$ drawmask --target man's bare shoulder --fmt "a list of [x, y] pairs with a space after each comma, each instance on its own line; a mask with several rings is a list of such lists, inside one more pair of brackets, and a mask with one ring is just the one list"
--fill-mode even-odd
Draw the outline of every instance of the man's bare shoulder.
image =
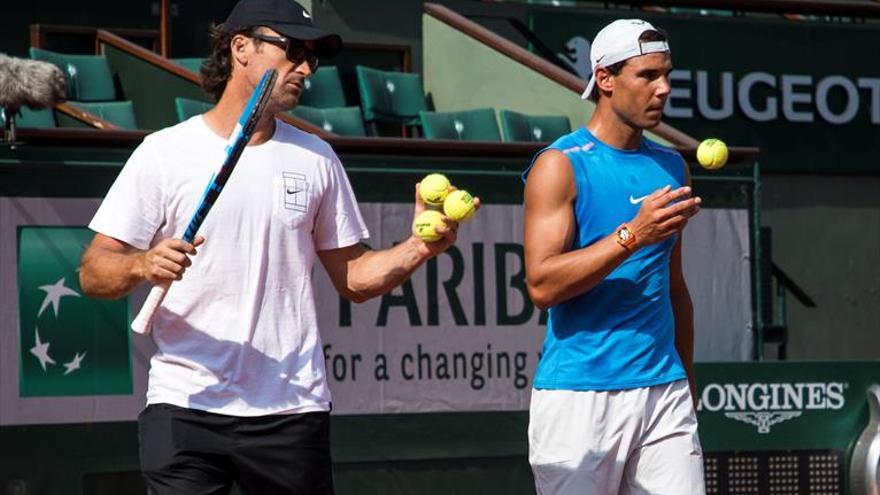
[[563, 151], [552, 149], [544, 152], [536, 159], [529, 172], [526, 182], [526, 198], [534, 200], [542, 197], [553, 201], [573, 199], [575, 190], [574, 183], [574, 174], [570, 160]]
[[545, 151], [535, 159], [528, 177], [530, 179], [536, 175], [547, 176], [560, 176], [563, 178], [573, 178], [572, 163], [567, 154], [560, 150], [555, 149], [551, 149]]

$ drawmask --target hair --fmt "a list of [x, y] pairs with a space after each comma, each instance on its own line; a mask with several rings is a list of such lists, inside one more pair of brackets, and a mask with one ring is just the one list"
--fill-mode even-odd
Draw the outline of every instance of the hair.
[[[230, 44], [233, 37], [240, 34], [250, 37], [258, 34], [259, 26], [251, 26], [243, 27], [227, 32], [222, 24], [213, 24], [210, 31], [211, 45], [211, 54], [202, 65], [200, 70], [202, 78], [202, 89], [213, 98], [215, 102], [220, 99], [232, 74], [232, 62]], [[260, 40], [255, 40], [256, 44]]]
[[[648, 30], [642, 33], [639, 38], [639, 42], [644, 42], [667, 41], [668, 39], [666, 32], [661, 29], [655, 30]], [[612, 75], [616, 76], [620, 74], [628, 59], [621, 61], [603, 68]], [[601, 96], [601, 93], [598, 88], [598, 85], [594, 84], [591, 94], [589, 95], [589, 99], [595, 102], [597, 102]]]

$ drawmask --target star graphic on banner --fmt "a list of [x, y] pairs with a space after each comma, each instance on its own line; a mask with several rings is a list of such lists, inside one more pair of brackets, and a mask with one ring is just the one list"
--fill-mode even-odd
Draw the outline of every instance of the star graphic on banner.
[[64, 285], [65, 281], [64, 276], [54, 284], [41, 286], [38, 289], [45, 291], [47, 294], [41, 305], [38, 314], [38, 318], [51, 302], [56, 318], [58, 317], [60, 298], [66, 296], [73, 296], [80, 297], [80, 294]]
[[70, 362], [64, 364], [66, 370], [63, 375], [68, 375], [74, 371], [80, 369], [80, 364], [87, 353], [83, 352], [82, 354], [76, 352], [74, 359]]
[[50, 343], [48, 342], [42, 343], [37, 329], [35, 326], [35, 345], [29, 350], [40, 362], [42, 369], [46, 372], [46, 364], [56, 364], [56, 362], [49, 356], [48, 351]]
[[[18, 336], [15, 362], [19, 370], [18, 397], [58, 397], [120, 395], [131, 395], [133, 390], [132, 351], [127, 332], [129, 320], [129, 305], [126, 297], [111, 302], [90, 297], [79, 285], [79, 265], [85, 247], [95, 234], [85, 227], [61, 227], [53, 226], [25, 226], [20, 229], [18, 247]], [[64, 418], [67, 413], [62, 410], [55, 413]]]

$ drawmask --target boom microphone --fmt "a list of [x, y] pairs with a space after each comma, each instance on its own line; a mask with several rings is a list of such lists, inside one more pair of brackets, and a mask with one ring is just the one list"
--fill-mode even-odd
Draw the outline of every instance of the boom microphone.
[[49, 108], [62, 101], [65, 97], [66, 81], [62, 70], [52, 63], [34, 60], [16, 58], [0, 53], [0, 106], [17, 110], [23, 106], [35, 109]]
[[15, 142], [15, 128], [14, 119], [20, 108], [26, 106], [33, 109], [50, 108], [65, 100], [66, 80], [62, 70], [53, 64], [41, 61], [11, 57], [0, 53], [0, 105], [5, 115], [6, 141]]

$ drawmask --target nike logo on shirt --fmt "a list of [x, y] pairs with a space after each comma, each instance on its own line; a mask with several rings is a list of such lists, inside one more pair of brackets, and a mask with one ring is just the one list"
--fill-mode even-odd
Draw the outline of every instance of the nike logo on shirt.
[[650, 195], [646, 195], [638, 198], [634, 198], [631, 194], [629, 200], [631, 204], [635, 205], [640, 203]]

